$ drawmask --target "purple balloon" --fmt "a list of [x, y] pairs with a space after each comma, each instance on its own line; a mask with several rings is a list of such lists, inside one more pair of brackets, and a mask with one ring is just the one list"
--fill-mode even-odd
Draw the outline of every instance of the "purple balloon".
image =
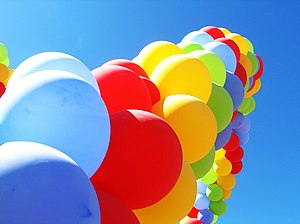
[[215, 149], [217, 150], [221, 148], [227, 144], [230, 138], [232, 131], [232, 126], [230, 123], [224, 130], [218, 133], [215, 143]]
[[242, 124], [245, 117], [242, 113], [238, 112], [235, 118], [231, 123], [232, 127], [232, 129], [238, 129]]
[[249, 118], [247, 117], [246, 116], [243, 120], [242, 124], [237, 128], [233, 128], [234, 133], [238, 134], [236, 135], [241, 135], [245, 134], [249, 132], [251, 127], [251, 122]]
[[198, 214], [198, 218], [202, 223], [203, 224], [211, 224], [213, 222], [214, 216], [214, 215], [211, 210], [207, 209], [203, 209], [205, 210], [201, 210]]
[[244, 88], [243, 84], [239, 78], [234, 74], [228, 71], [226, 73], [226, 81], [224, 87], [230, 95], [232, 99], [234, 108], [235, 111], [242, 103], [244, 98]]

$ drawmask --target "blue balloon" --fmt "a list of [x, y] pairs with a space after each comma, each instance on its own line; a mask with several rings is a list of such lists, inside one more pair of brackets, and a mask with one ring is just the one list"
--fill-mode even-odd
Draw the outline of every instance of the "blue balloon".
[[233, 72], [235, 71], [237, 62], [236, 61], [236, 57], [232, 49], [227, 45], [221, 42], [211, 42], [206, 44], [202, 47], [206, 50], [212, 51], [214, 53], [220, 57], [224, 63], [227, 71]]
[[0, 207], [0, 223], [7, 224], [76, 224], [100, 224], [100, 209], [96, 193], [89, 179], [79, 166], [70, 158], [66, 155], [55, 149], [41, 144], [29, 142], [10, 142], [3, 144], [0, 148], [0, 196], [1, 200]]
[[206, 209], [209, 207], [210, 203], [210, 201], [205, 194], [197, 194], [196, 199], [194, 205], [195, 208], [199, 210]]
[[86, 173], [90, 177], [94, 174], [103, 160], [108, 147], [110, 135], [110, 122], [108, 113], [105, 104], [96, 90], [90, 85], [79, 77], [68, 72], [52, 70], [34, 73], [21, 79], [14, 84], [14, 88], [8, 89], [1, 99], [0, 104], [0, 144], [11, 141], [28, 141], [41, 143], [57, 149], [63, 152], [72, 158]]
[[251, 122], [250, 120], [246, 115], [245, 118], [244, 118], [242, 123], [239, 127], [234, 129], [234, 131], [237, 135], [241, 135], [245, 134], [249, 132], [251, 127]]
[[199, 179], [198, 181], [197, 179], [197, 193], [200, 194], [205, 194], [206, 192], [206, 190], [208, 186], [209, 185], [205, 184]]
[[225, 146], [228, 142], [231, 136], [232, 132], [232, 126], [230, 123], [225, 129], [217, 134], [217, 137], [215, 143], [215, 149], [217, 150]]
[[212, 223], [214, 219], [214, 215], [211, 210], [207, 209], [206, 209], [199, 211], [198, 215], [198, 219], [200, 220], [202, 224], [210, 224]]
[[231, 97], [233, 102], [234, 110], [238, 109], [238, 108], [242, 103], [244, 99], [244, 88], [243, 84], [239, 78], [234, 74], [228, 71], [226, 73], [226, 81], [224, 85], [224, 88], [227, 90]]
[[213, 42], [214, 42], [214, 40], [210, 35], [205, 32], [201, 31], [194, 31], [189, 33], [182, 39], [181, 43], [182, 42], [194, 42], [202, 46], [208, 43]]
[[240, 128], [241, 124], [242, 126], [243, 121], [245, 118], [245, 116], [240, 112], [238, 112], [234, 120], [231, 122], [232, 126], [233, 129], [237, 129]]
[[237, 137], [238, 136], [240, 141], [240, 145], [243, 146], [247, 144], [249, 140], [250, 136], [249, 138], [249, 133], [244, 133], [246, 134], [238, 135], [237, 133]]
[[100, 94], [99, 88], [96, 80], [89, 69], [80, 61], [76, 58], [70, 55], [64, 53], [58, 52], [45, 52], [43, 53], [37, 54], [29, 58], [20, 64], [15, 70], [8, 83], [7, 88], [13, 88], [13, 84], [17, 81], [35, 72], [47, 70], [57, 70], [66, 71], [74, 74], [82, 78], [95, 88], [98, 93]]

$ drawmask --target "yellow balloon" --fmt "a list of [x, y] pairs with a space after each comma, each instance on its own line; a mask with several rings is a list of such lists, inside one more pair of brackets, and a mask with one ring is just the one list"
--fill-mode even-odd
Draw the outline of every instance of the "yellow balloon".
[[216, 149], [215, 156], [215, 161], [220, 159], [224, 157], [226, 152], [222, 147], [221, 149], [217, 150]]
[[184, 54], [184, 52], [176, 45], [170, 42], [166, 41], [157, 41], [149, 44], [142, 49], [137, 57], [133, 59], [133, 62], [137, 63], [139, 65], [145, 70], [149, 77], [150, 77], [153, 71], [158, 64], [162, 61], [170, 56], [178, 54]]
[[230, 197], [232, 193], [232, 191], [230, 190], [223, 190], [223, 193], [222, 200], [227, 200], [229, 197], [230, 199]]
[[206, 66], [199, 60], [191, 56], [187, 55], [174, 55], [169, 57], [160, 63], [155, 69], [152, 74], [150, 78], [151, 81], [154, 82], [160, 91], [161, 97], [162, 99], [168, 96], [176, 94], [185, 94], [197, 97], [201, 100], [206, 103], [209, 99], [212, 89], [212, 79]]
[[0, 81], [2, 82], [7, 79], [7, 78], [9, 74], [9, 70], [6, 65], [0, 63]]
[[245, 94], [245, 98], [249, 98], [251, 97], [259, 91], [261, 87], [261, 80], [259, 79], [255, 81], [254, 86], [252, 89]]
[[230, 161], [224, 157], [220, 159], [215, 161], [214, 165], [213, 163], [213, 168], [216, 173], [220, 176], [224, 176], [228, 175], [231, 171], [232, 169], [232, 165]]
[[156, 103], [152, 108], [152, 112], [166, 121], [173, 129], [177, 135], [181, 144], [183, 152], [183, 158], [190, 163], [196, 162], [203, 158], [211, 149], [214, 145], [217, 135], [217, 123], [214, 115], [210, 108], [204, 103], [195, 97], [182, 94], [175, 94], [177, 95], [172, 95], [165, 98]]
[[228, 29], [224, 28], [220, 28], [218, 29], [222, 31], [224, 35], [231, 33]]
[[240, 52], [246, 55], [247, 55], [248, 51], [248, 44], [246, 40], [245, 41], [244, 37], [239, 34], [235, 33], [228, 33], [230, 34], [226, 34], [225, 37], [234, 41], [238, 46], [240, 50]]
[[14, 69], [9, 69], [9, 73], [5, 80], [2, 81], [5, 86], [7, 86], [7, 84], [10, 78], [14, 71]]
[[177, 182], [173, 188], [163, 199], [151, 206], [141, 209], [133, 210], [139, 221], [143, 224], [174, 224], [178, 222], [184, 218], [189, 212], [192, 208], [194, 204], [197, 192], [197, 186], [195, 176], [192, 169], [188, 163], [184, 161], [181, 173]]
[[252, 69], [252, 65], [251, 61], [247, 56], [242, 53], [240, 55], [240, 59], [239, 61], [245, 69], [247, 74], [248, 79], [251, 75]]
[[234, 187], [236, 183], [236, 180], [234, 175], [233, 174], [229, 174], [225, 176], [218, 176], [217, 182], [220, 187], [224, 190], [232, 190]]

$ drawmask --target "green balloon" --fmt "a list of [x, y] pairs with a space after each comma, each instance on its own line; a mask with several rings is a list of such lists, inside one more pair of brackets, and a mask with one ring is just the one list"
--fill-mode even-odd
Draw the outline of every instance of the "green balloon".
[[225, 129], [231, 121], [232, 116], [233, 112], [233, 103], [231, 98], [228, 92], [222, 87], [214, 83], [213, 83], [211, 96], [207, 104], [210, 108], [214, 114], [217, 122], [218, 129], [218, 133]]
[[0, 61], [2, 61], [6, 59], [8, 55], [8, 52], [6, 46], [4, 44], [0, 43]]
[[254, 53], [254, 49], [252, 43], [245, 37], [243, 38], [246, 40], [248, 47], [248, 52]]
[[245, 109], [243, 114], [246, 115], [247, 115], [253, 112], [256, 106], [256, 102], [254, 98], [252, 97], [250, 97], [249, 100], [249, 106]]
[[203, 50], [204, 48], [200, 45], [194, 42], [180, 42], [182, 43], [178, 43], [177, 46], [181, 48], [185, 54], [187, 54], [194, 51], [199, 50]]
[[207, 174], [200, 179], [203, 183], [208, 185], [214, 183], [218, 178], [218, 176], [213, 169], [212, 167]]
[[206, 194], [210, 201], [217, 201], [221, 200], [221, 199], [223, 195], [223, 191], [221, 187], [219, 185], [215, 184], [212, 184], [208, 186], [206, 190]]
[[218, 200], [220, 201], [211, 201], [209, 207], [209, 208], [213, 213], [215, 215], [219, 216], [223, 215], [226, 211], [227, 207], [225, 202], [222, 200]]
[[222, 60], [214, 53], [210, 51], [204, 50], [199, 50], [189, 53], [189, 55], [190, 55], [197, 58], [198, 59], [207, 67], [211, 76], [213, 82], [221, 86], [224, 86], [226, 79], [226, 68]]
[[248, 107], [249, 107], [250, 103], [250, 98], [244, 98], [243, 102], [242, 103], [238, 109], [238, 111], [244, 114]]
[[10, 63], [9, 57], [7, 57], [2, 61], [0, 61], [0, 63], [6, 65], [4, 66], [9, 67]]
[[191, 164], [191, 166], [193, 170], [197, 180], [198, 179], [199, 179], [208, 173], [212, 166], [214, 162], [215, 154], [215, 147], [213, 147], [205, 157], [196, 162]]
[[251, 77], [256, 74], [256, 73], [258, 69], [258, 60], [256, 56], [251, 52], [248, 52], [247, 56], [250, 60], [252, 65], [252, 71], [250, 77]]
[[218, 220], [218, 216], [216, 215], [214, 215], [214, 218], [211, 224], [215, 224]]

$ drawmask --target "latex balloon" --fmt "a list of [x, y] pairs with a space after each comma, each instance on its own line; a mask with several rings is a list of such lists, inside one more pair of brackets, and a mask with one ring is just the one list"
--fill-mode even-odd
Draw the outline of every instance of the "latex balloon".
[[201, 28], [200, 31], [203, 31], [209, 34], [209, 35], [213, 37], [213, 39], [216, 39], [225, 37], [225, 36], [222, 31], [218, 28], [213, 26], [208, 26]]
[[216, 201], [221, 200], [221, 199], [223, 195], [223, 191], [221, 187], [218, 185], [216, 184], [212, 184], [208, 186], [206, 190], [206, 194], [209, 200], [212, 201]]
[[234, 72], [236, 68], [236, 57], [232, 49], [226, 44], [219, 42], [213, 42], [206, 44], [202, 47], [206, 50], [211, 51], [220, 57], [225, 65], [227, 71]]
[[218, 27], [220, 28], [218, 29], [222, 31], [224, 35], [231, 33], [228, 29], [222, 27]]
[[237, 129], [241, 128], [242, 124], [243, 126], [243, 122], [245, 118], [245, 117], [242, 113], [238, 112], [236, 118], [231, 124], [233, 129]]
[[258, 79], [254, 81], [254, 85], [252, 89], [245, 94], [245, 98], [249, 98], [251, 97], [259, 91], [261, 87], [261, 81], [262, 80]]
[[125, 59], [116, 59], [109, 61], [104, 64], [105, 65], [116, 65], [124, 67], [134, 72], [136, 75], [141, 76], [146, 78], [150, 78], [149, 77], [145, 71], [137, 64], [129, 60]]
[[252, 73], [252, 64], [250, 59], [245, 54], [241, 53], [240, 57], [240, 61], [239, 62], [245, 69], [247, 74], [247, 78], [250, 78]]
[[208, 209], [203, 209], [205, 210], [201, 210], [198, 214], [198, 218], [201, 222], [203, 224], [211, 224], [214, 218], [214, 214]]
[[226, 70], [225, 66], [223, 62], [217, 55], [212, 52], [205, 50], [197, 50], [192, 52], [188, 55], [190, 55], [200, 60], [206, 67], [209, 71], [210, 77], [211, 75], [212, 82], [219, 84], [220, 86], [224, 86], [226, 79]]
[[197, 193], [200, 194], [205, 194], [206, 192], [206, 188], [207, 190], [208, 185], [203, 183], [201, 180], [197, 180]]
[[238, 112], [238, 110], [234, 110], [233, 113], [231, 120], [231, 122], [234, 121]]
[[5, 79], [6, 81], [6, 79], [9, 75], [9, 70], [6, 65], [0, 63], [0, 80], [2, 83]]
[[149, 44], [143, 48], [139, 54], [133, 61], [134, 62], [141, 66], [148, 75], [150, 78], [152, 74], [152, 72], [159, 63], [165, 59], [173, 55], [182, 54], [184, 53], [178, 46], [170, 42], [164, 41], [156, 41]]
[[10, 65], [10, 61], [9, 57], [6, 57], [4, 60], [0, 61], [1, 64], [3, 64], [8, 67]]
[[248, 47], [248, 52], [254, 53], [254, 49], [253, 45], [250, 41], [250, 40], [245, 37], [243, 38], [246, 40]]
[[256, 55], [257, 58], [259, 62], [259, 67], [257, 72], [254, 76], [255, 81], [256, 80], [260, 78], [262, 76], [264, 65], [263, 61], [260, 56]]
[[215, 160], [218, 160], [224, 157], [226, 153], [226, 151], [222, 148], [218, 150], [217, 150], [215, 154]]
[[236, 150], [232, 151], [227, 151], [225, 155], [228, 160], [232, 163], [234, 162], [238, 162], [242, 160], [244, 156], [244, 150], [240, 147], [239, 146]]
[[198, 44], [194, 42], [190, 42], [186, 41], [187, 42], [181, 42], [176, 45], [178, 46], [182, 49], [185, 54], [187, 54], [194, 51], [199, 50], [203, 50], [204, 48]]
[[195, 174], [196, 178], [197, 179], [198, 179], [204, 176], [209, 171], [212, 166], [214, 162], [215, 156], [215, 148], [213, 147], [205, 157], [194, 163], [190, 164]]
[[5, 85], [1, 82], [0, 83], [0, 96], [1, 98], [4, 93], [5, 93], [6, 89]]
[[205, 184], [211, 184], [215, 182], [218, 178], [218, 176], [215, 172], [213, 168], [211, 168], [209, 172], [203, 177], [199, 180]]
[[205, 157], [212, 148], [216, 139], [217, 131], [217, 124], [214, 115], [207, 105], [198, 99], [192, 96], [180, 94], [169, 96], [155, 104], [152, 109], [152, 112], [166, 121], [173, 129], [179, 138], [182, 148], [183, 154], [183, 158], [190, 163], [194, 163]]
[[248, 51], [248, 44], [246, 40], [239, 34], [235, 33], [229, 33], [231, 34], [226, 34], [225, 37], [234, 41], [238, 46], [240, 50], [240, 52], [246, 55], [247, 55]]
[[182, 42], [194, 42], [202, 46], [210, 42], [213, 42], [214, 40], [210, 35], [203, 31], [193, 31], [189, 33], [182, 39], [181, 43]]
[[244, 99], [238, 110], [240, 110], [238, 111], [244, 115], [247, 115], [245, 114], [247, 110], [247, 109], [250, 105], [251, 101], [250, 98], [244, 98]]
[[217, 150], [223, 148], [228, 142], [232, 133], [232, 126], [230, 123], [225, 129], [218, 133], [215, 143], [215, 147]]
[[152, 103], [150, 94], [147, 87], [140, 77], [138, 76], [132, 71], [124, 67], [119, 66], [115, 65], [107, 65], [94, 69], [92, 72], [96, 79], [100, 89], [101, 95], [107, 107], [109, 114], [127, 109], [136, 109], [148, 111], [150, 112]]
[[233, 132], [232, 133], [230, 139], [227, 144], [223, 147], [226, 151], [233, 151], [237, 149], [239, 147], [240, 143], [239, 137]]
[[0, 43], [0, 61], [3, 61], [6, 57], [7, 59], [8, 53], [6, 46], [2, 43]]
[[160, 63], [155, 69], [152, 74], [150, 78], [156, 85], [160, 91], [162, 99], [168, 96], [176, 94], [185, 94], [193, 96], [198, 98], [204, 102], [207, 102], [210, 96], [212, 89], [212, 80], [208, 70], [204, 64], [199, 60], [191, 56], [187, 55], [175, 55], [169, 57]]
[[224, 130], [229, 124], [231, 120], [233, 112], [233, 105], [232, 100], [228, 92], [222, 87], [213, 83], [213, 86], [211, 95], [209, 101], [206, 103], [213, 112], [217, 122], [218, 129], [218, 133]]
[[227, 200], [229, 197], [230, 199], [230, 197], [232, 193], [232, 191], [230, 190], [225, 190], [224, 189], [223, 194], [222, 200]]
[[247, 73], [245, 69], [242, 64], [241, 65], [238, 61], [237, 64], [237, 66], [235, 71], [234, 73], [242, 82], [244, 87], [245, 87], [247, 80]]
[[7, 84], [10, 78], [14, 71], [13, 69], [9, 69], [9, 73], [5, 80], [3, 80], [3, 83], [6, 87], [7, 85]]
[[212, 223], [213, 224], [217, 223], [218, 219], [218, 216], [216, 215], [214, 215], [214, 219]]
[[235, 134], [240, 135], [245, 134], [249, 132], [251, 127], [251, 122], [249, 118], [248, 117], [244, 117], [243, 121], [242, 121], [240, 126], [239, 127], [234, 129]]
[[134, 212], [137, 216], [140, 222], [144, 224], [173, 224], [178, 222], [186, 216], [193, 206], [196, 196], [196, 182], [194, 174], [190, 166], [186, 161], [183, 164], [181, 173], [177, 182], [173, 189], [161, 200], [155, 204], [145, 208], [144, 209], [134, 210]]
[[139, 221], [133, 212], [126, 204], [116, 197], [106, 192], [100, 191], [97, 192], [101, 211], [101, 223], [103, 224], [124, 223], [137, 224], [141, 223]]
[[0, 195], [1, 199], [0, 208], [0, 223], [48, 223], [63, 224], [86, 223], [100, 223], [100, 211], [97, 196], [93, 187], [85, 173], [82, 170], [71, 158], [57, 150], [48, 146], [36, 143], [28, 142], [8, 142], [0, 146]]
[[84, 80], [77, 76], [68, 72], [47, 70], [35, 73], [27, 76], [14, 83], [14, 88], [8, 89], [1, 99], [0, 106], [0, 144], [10, 141], [17, 141], [21, 140], [37, 142], [51, 146], [65, 153], [73, 159], [86, 173], [90, 177], [99, 167], [106, 153], [110, 136], [110, 122], [106, 107], [103, 101], [96, 90]]
[[199, 210], [207, 209], [209, 207], [210, 201], [205, 194], [197, 194], [195, 202], [194, 207]]
[[232, 167], [231, 174], [236, 174], [240, 173], [243, 167], [243, 165], [242, 161], [238, 161], [240, 162], [232, 162]]
[[258, 67], [258, 60], [255, 55], [254, 53], [250, 52], [248, 52], [247, 56], [250, 60], [252, 65], [252, 69], [250, 77], [251, 77], [257, 73]]
[[247, 98], [250, 100], [249, 105], [246, 110], [243, 111], [243, 114], [246, 115], [247, 115], [254, 111], [254, 110], [256, 106], [256, 102], [254, 98], [252, 96], [251, 98]]
[[240, 145], [243, 146], [247, 144], [249, 140], [250, 136], [249, 138], [249, 133], [246, 133], [238, 136], [240, 140]]
[[215, 161], [213, 167], [214, 171], [219, 175], [217, 176], [224, 176], [228, 175], [231, 171], [232, 167], [231, 162], [226, 158], [222, 158], [220, 159]]
[[182, 166], [182, 152], [180, 143], [175, 133], [167, 123], [157, 116], [149, 112], [137, 110], [125, 110], [123, 111], [114, 113], [110, 115], [111, 123], [111, 135], [109, 148], [105, 158], [101, 166], [96, 173], [91, 179], [96, 191], [104, 191], [114, 195], [125, 202], [131, 209], [137, 209], [149, 206], [157, 202], [167, 195], [175, 184], [179, 176]]
[[224, 37], [225, 38], [219, 38], [214, 41], [221, 42], [228, 45], [233, 51], [236, 57], [236, 60], [239, 61], [240, 57], [240, 50], [237, 44], [232, 40]]
[[[18, 66], [11, 77], [8, 84], [8, 88], [21, 79], [31, 74], [32, 73], [47, 70], [59, 70], [69, 72], [80, 77], [93, 86], [95, 90], [99, 93], [99, 89], [97, 83], [90, 70], [80, 61], [76, 58], [70, 55], [64, 53], [58, 52], [43, 52], [45, 53], [40, 53], [33, 56], [27, 59]], [[41, 75], [46, 73], [40, 73]]]
[[220, 216], [224, 214], [225, 214], [225, 213], [227, 209], [226, 203], [222, 200], [218, 200], [220, 201], [213, 201], [210, 203], [210, 207], [209, 208], [213, 213], [214, 214], [218, 216]]
[[193, 207], [189, 213], [188, 212], [188, 217], [193, 218], [197, 218], [197, 216], [199, 212], [199, 210], [194, 207]]
[[144, 77], [140, 76], [140, 77], [148, 89], [151, 99], [151, 104], [153, 105], [159, 101], [160, 101], [161, 97], [160, 99], [160, 94], [159, 90], [155, 84], [150, 80]]
[[226, 81], [224, 87], [227, 91], [231, 97], [233, 104], [233, 106], [234, 110], [238, 109], [241, 104], [242, 104], [244, 97], [244, 88], [243, 84], [239, 78], [235, 75], [234, 74], [227, 71], [226, 74]]
[[224, 190], [232, 190], [234, 187], [236, 183], [236, 180], [233, 174], [229, 174], [226, 176], [219, 176], [217, 180], [218, 185]]

